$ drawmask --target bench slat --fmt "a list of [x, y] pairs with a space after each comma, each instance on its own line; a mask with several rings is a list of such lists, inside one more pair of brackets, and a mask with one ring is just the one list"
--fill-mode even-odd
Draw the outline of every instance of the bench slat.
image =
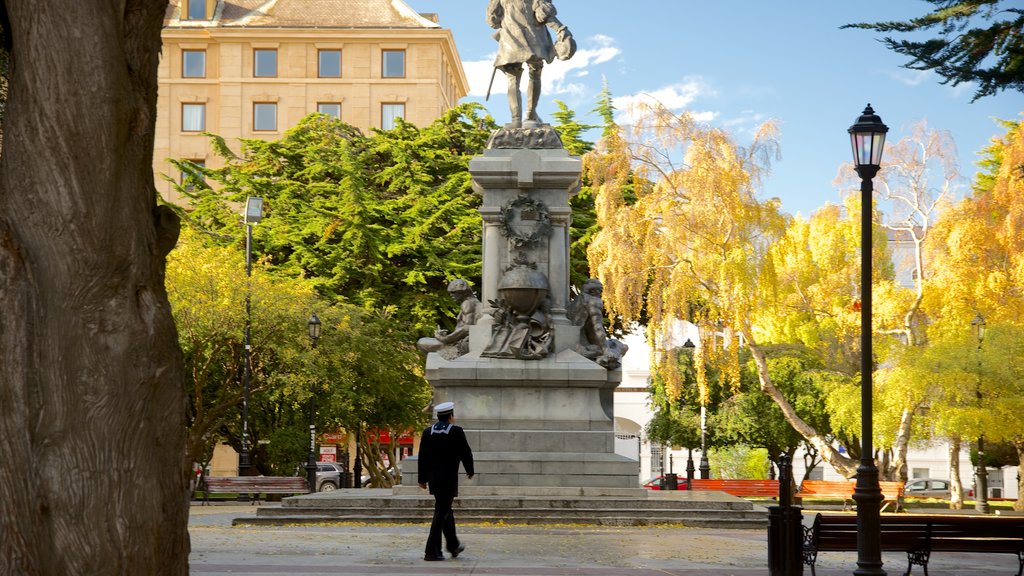
[[691, 487], [695, 490], [711, 490], [722, 491], [738, 497], [749, 496], [756, 496], [777, 497], [779, 492], [779, 484], [777, 480], [719, 479], [691, 479]]

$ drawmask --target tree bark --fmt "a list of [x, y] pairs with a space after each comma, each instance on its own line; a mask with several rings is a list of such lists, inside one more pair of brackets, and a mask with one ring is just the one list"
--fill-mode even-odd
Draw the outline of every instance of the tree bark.
[[182, 359], [164, 285], [164, 259], [177, 237], [177, 220], [166, 210], [157, 209], [151, 162], [153, 147], [160, 34], [166, 0], [7, 0], [0, 4], [9, 18], [11, 69], [0, 171], [0, 501], [0, 574], [187, 574], [189, 545], [187, 533], [189, 466], [185, 459], [185, 391]]
[[960, 477], [960, 462], [961, 442], [960, 438], [951, 438], [949, 446], [950, 484], [950, 509], [959, 510], [963, 508], [963, 489]]

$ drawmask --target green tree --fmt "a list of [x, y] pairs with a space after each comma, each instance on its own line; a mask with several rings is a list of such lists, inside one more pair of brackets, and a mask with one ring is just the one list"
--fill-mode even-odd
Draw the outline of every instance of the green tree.
[[[593, 237], [598, 229], [594, 207], [594, 192], [589, 179], [583, 174], [579, 191], [568, 200], [572, 211], [572, 221], [570, 227], [570, 284], [578, 288], [591, 276], [586, 254]], [[555, 104], [560, 108], [552, 114], [556, 121], [554, 128], [559, 134], [565, 148], [571, 155], [582, 157], [593, 149], [593, 143], [582, 139], [583, 133], [597, 127], [577, 122], [574, 110], [570, 110], [564, 102], [556, 100]]]
[[266, 201], [266, 214], [255, 235], [256, 252], [267, 256], [275, 269], [293, 276], [311, 278], [321, 296], [342, 299], [367, 309], [393, 308], [395, 324], [414, 334], [432, 333], [438, 318], [454, 316], [455, 305], [442, 295], [450, 278], [476, 279], [480, 273], [480, 234], [479, 197], [472, 193], [467, 167], [470, 157], [482, 151], [494, 122], [480, 117], [477, 105], [466, 105], [450, 110], [429, 126], [421, 129], [401, 121], [395, 129], [364, 136], [351, 127], [322, 115], [310, 115], [278, 141], [243, 140], [240, 154], [233, 153], [220, 138], [212, 137], [219, 155], [228, 163], [222, 168], [204, 168], [177, 161], [176, 165], [197, 174], [178, 189], [192, 200], [191, 218], [206, 228], [225, 235], [238, 235], [237, 217], [229, 206], [249, 196], [263, 196]]
[[[422, 425], [431, 396], [416, 351], [395, 326], [394, 318], [344, 303], [328, 303], [316, 295], [313, 282], [275, 273], [265, 260], [256, 263], [249, 286], [252, 304], [252, 377], [250, 383], [250, 445], [254, 466], [264, 474], [289, 474], [308, 452], [307, 424], [311, 395], [317, 395], [317, 429], [357, 431], [365, 438], [370, 430], [404, 431]], [[243, 252], [237, 244], [222, 246], [188, 230], [168, 261], [168, 288], [190, 379], [189, 458], [205, 463], [216, 441], [225, 440], [240, 450], [242, 393], [244, 302], [247, 289]], [[306, 319], [315, 311], [323, 322], [317, 349], [311, 350], [306, 330]], [[383, 470], [380, 447], [364, 450], [364, 467], [372, 471]]]
[[979, 83], [972, 102], [986, 96], [992, 96], [1005, 89], [1024, 91], [1024, 16], [1024, 10], [1014, 2], [1006, 0], [926, 0], [936, 7], [928, 14], [906, 21], [893, 21], [850, 24], [842, 27], [867, 29], [885, 33], [913, 34], [928, 31], [937, 31], [940, 36], [921, 40], [899, 39], [887, 36], [881, 40], [894, 52], [912, 58], [903, 67], [915, 70], [933, 70], [943, 78], [941, 83], [955, 86], [964, 82]]

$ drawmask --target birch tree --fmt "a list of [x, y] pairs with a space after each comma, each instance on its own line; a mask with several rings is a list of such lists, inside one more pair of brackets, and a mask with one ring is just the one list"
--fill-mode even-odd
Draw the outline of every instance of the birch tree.
[[[841, 453], [830, 440], [801, 418], [772, 381], [760, 339], [765, 335], [755, 322], [760, 309], [777, 305], [777, 275], [769, 250], [785, 233], [789, 221], [775, 199], [759, 200], [754, 192], [777, 150], [774, 125], [762, 125], [748, 148], [739, 147], [726, 132], [700, 124], [689, 114], [676, 115], [657, 103], [637, 111], [637, 121], [627, 136], [623, 129], [607, 131], [594, 153], [584, 158], [584, 167], [597, 190], [596, 209], [601, 228], [588, 251], [592, 269], [606, 286], [604, 299], [610, 313], [627, 323], [647, 313], [648, 340], [653, 343], [655, 365], [661, 366], [673, 356], [667, 352], [676, 345], [669, 336], [673, 325], [684, 318], [700, 328], [702, 345], [716, 338], [713, 334], [724, 334], [725, 347], [703, 345], [696, 349], [696, 379], [702, 401], [709, 398], [707, 366], [720, 366], [725, 384], [731, 391], [739, 391], [739, 347], [741, 340], [754, 358], [760, 389], [776, 402], [789, 424], [813, 445], [825, 461], [847, 475], [854, 475], [858, 462]], [[665, 370], [668, 395], [679, 397], [681, 382], [672, 380], [675, 371]], [[627, 188], [635, 197], [635, 202], [626, 202]]]

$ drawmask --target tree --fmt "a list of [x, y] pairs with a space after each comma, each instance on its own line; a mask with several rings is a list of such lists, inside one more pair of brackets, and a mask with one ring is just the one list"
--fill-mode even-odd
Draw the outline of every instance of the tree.
[[126, 0], [115, 5], [101, 1], [7, 0], [0, 5], [11, 62], [0, 173], [0, 400], [4, 408], [0, 436], [0, 573], [13, 574], [188, 574], [189, 467], [185, 460], [185, 396], [182, 358], [164, 286], [164, 260], [178, 236], [174, 215], [156, 206], [152, 162], [160, 32], [167, 0]]
[[[935, 230], [932, 260], [937, 263], [935, 276], [929, 280], [936, 286], [929, 307], [935, 309], [940, 320], [930, 332], [945, 337], [962, 331], [977, 314], [982, 314], [990, 325], [1012, 331], [1024, 329], [1024, 296], [1020, 289], [1024, 279], [1024, 211], [1024, 122], [1002, 122], [1007, 132], [984, 151], [982, 166], [985, 170], [976, 181], [973, 195], [959, 202], [944, 213]], [[1020, 460], [1024, 461], [1024, 425], [1018, 413], [1003, 412], [998, 429], [1016, 432], [1012, 440], [1017, 449]], [[993, 346], [986, 335], [984, 351], [1000, 355], [991, 364], [1009, 370], [1021, 356], [1010, 348]], [[998, 395], [994, 391], [991, 397], [1012, 405], [1022, 394]], [[1017, 372], [1004, 375], [1006, 385], [1021, 386], [1021, 375]], [[1024, 510], [1024, 495], [1015, 504], [1015, 508]]]
[[[252, 337], [250, 395], [250, 444], [255, 468], [262, 474], [272, 474], [270, 463], [261, 458], [257, 449], [261, 435], [270, 433], [270, 428], [257, 425], [272, 409], [276, 413], [281, 405], [299, 412], [300, 429], [305, 426], [302, 409], [307, 399], [309, 360], [302, 352], [306, 344], [303, 323], [310, 313], [327, 307], [317, 301], [310, 282], [267, 274], [265, 264], [256, 263], [251, 280], [246, 278], [243, 252], [236, 246], [219, 246], [206, 243], [196, 232], [187, 230], [168, 259], [167, 288], [184, 356], [189, 385], [188, 442], [187, 456], [190, 462], [206, 463], [216, 443], [224, 439], [241, 451], [241, 426], [240, 409], [243, 397], [242, 374], [244, 367], [244, 303], [247, 290], [251, 293]], [[266, 397], [274, 397], [274, 403], [265, 402]], [[290, 461], [298, 461], [304, 450]]]
[[[765, 450], [770, 460], [777, 466], [781, 455], [793, 456], [799, 447], [805, 446], [805, 473], [809, 474], [818, 462], [816, 451], [786, 420], [779, 406], [759, 389], [756, 365], [748, 360], [741, 375], [742, 387], [740, 392], [728, 398], [718, 410], [715, 421], [716, 434], [729, 441]], [[827, 371], [814, 352], [801, 346], [776, 346], [766, 347], [769, 373], [772, 381], [792, 403], [799, 416], [822, 434], [830, 434], [831, 429], [825, 393], [827, 380], [841, 378], [841, 374]]]
[[[591, 277], [586, 256], [587, 250], [594, 235], [598, 229], [594, 209], [594, 193], [588, 178], [584, 174], [581, 178], [580, 190], [568, 200], [572, 211], [572, 220], [570, 226], [570, 285], [581, 288], [583, 283]], [[575, 118], [575, 112], [569, 109], [564, 102], [556, 100], [555, 104], [560, 108], [552, 114], [556, 121], [555, 128], [569, 154], [582, 157], [593, 149], [593, 143], [582, 139], [582, 133], [597, 127], [592, 125], [580, 124]]]
[[[254, 466], [263, 474], [290, 474], [296, 462], [305, 460], [309, 439], [305, 433], [311, 394], [317, 395], [319, 429], [360, 431], [365, 442], [371, 430], [405, 431], [423, 424], [430, 395], [416, 352], [395, 327], [393, 318], [343, 303], [329, 303], [316, 296], [312, 281], [274, 273], [265, 260], [256, 263], [250, 283], [252, 306], [252, 378], [250, 382], [249, 432]], [[225, 439], [237, 449], [241, 449], [241, 423], [244, 305], [247, 281], [243, 253], [237, 242], [223, 247], [188, 229], [168, 262], [168, 287], [189, 374], [189, 457], [202, 463], [216, 441]], [[306, 320], [314, 310], [322, 320], [322, 333], [315, 353], [305, 336]], [[373, 473], [384, 470], [379, 446], [372, 450], [364, 444], [364, 466]], [[272, 440], [270, 447], [260, 443], [261, 439]]]
[[228, 202], [242, 202], [246, 196], [263, 196], [266, 201], [266, 216], [256, 231], [255, 244], [277, 270], [293, 276], [313, 279], [321, 296], [342, 299], [367, 309], [393, 308], [396, 323], [419, 335], [433, 332], [438, 318], [454, 316], [454, 304], [443, 295], [448, 281], [459, 276], [472, 280], [480, 275], [480, 217], [476, 210], [480, 197], [472, 193], [467, 165], [471, 157], [484, 149], [490, 124], [478, 116], [479, 105], [463, 105], [447, 112], [429, 126], [421, 129], [401, 121], [395, 129], [364, 136], [356, 129], [322, 115], [309, 115], [277, 141], [243, 140], [240, 154], [233, 153], [220, 138], [212, 137], [218, 154], [227, 160], [223, 168], [198, 167], [182, 161], [174, 164], [201, 177], [189, 179], [178, 191], [190, 197], [194, 210], [189, 217], [214, 232], [230, 235], [237, 227], [237, 217]]
[[[936, 7], [931, 13], [906, 21], [893, 21], [851, 24], [842, 27], [867, 29], [885, 33], [911, 34], [936, 29], [940, 37], [921, 40], [899, 40], [888, 36], [881, 39], [889, 49], [912, 59], [903, 67], [915, 70], [933, 70], [944, 79], [940, 83], [956, 86], [964, 82], [979, 83], [972, 102], [1005, 89], [1024, 91], [1024, 36], [1020, 32], [1024, 26], [1024, 10], [1011, 2], [1000, 0], [926, 0]], [[991, 24], [978, 26], [983, 22]]]

